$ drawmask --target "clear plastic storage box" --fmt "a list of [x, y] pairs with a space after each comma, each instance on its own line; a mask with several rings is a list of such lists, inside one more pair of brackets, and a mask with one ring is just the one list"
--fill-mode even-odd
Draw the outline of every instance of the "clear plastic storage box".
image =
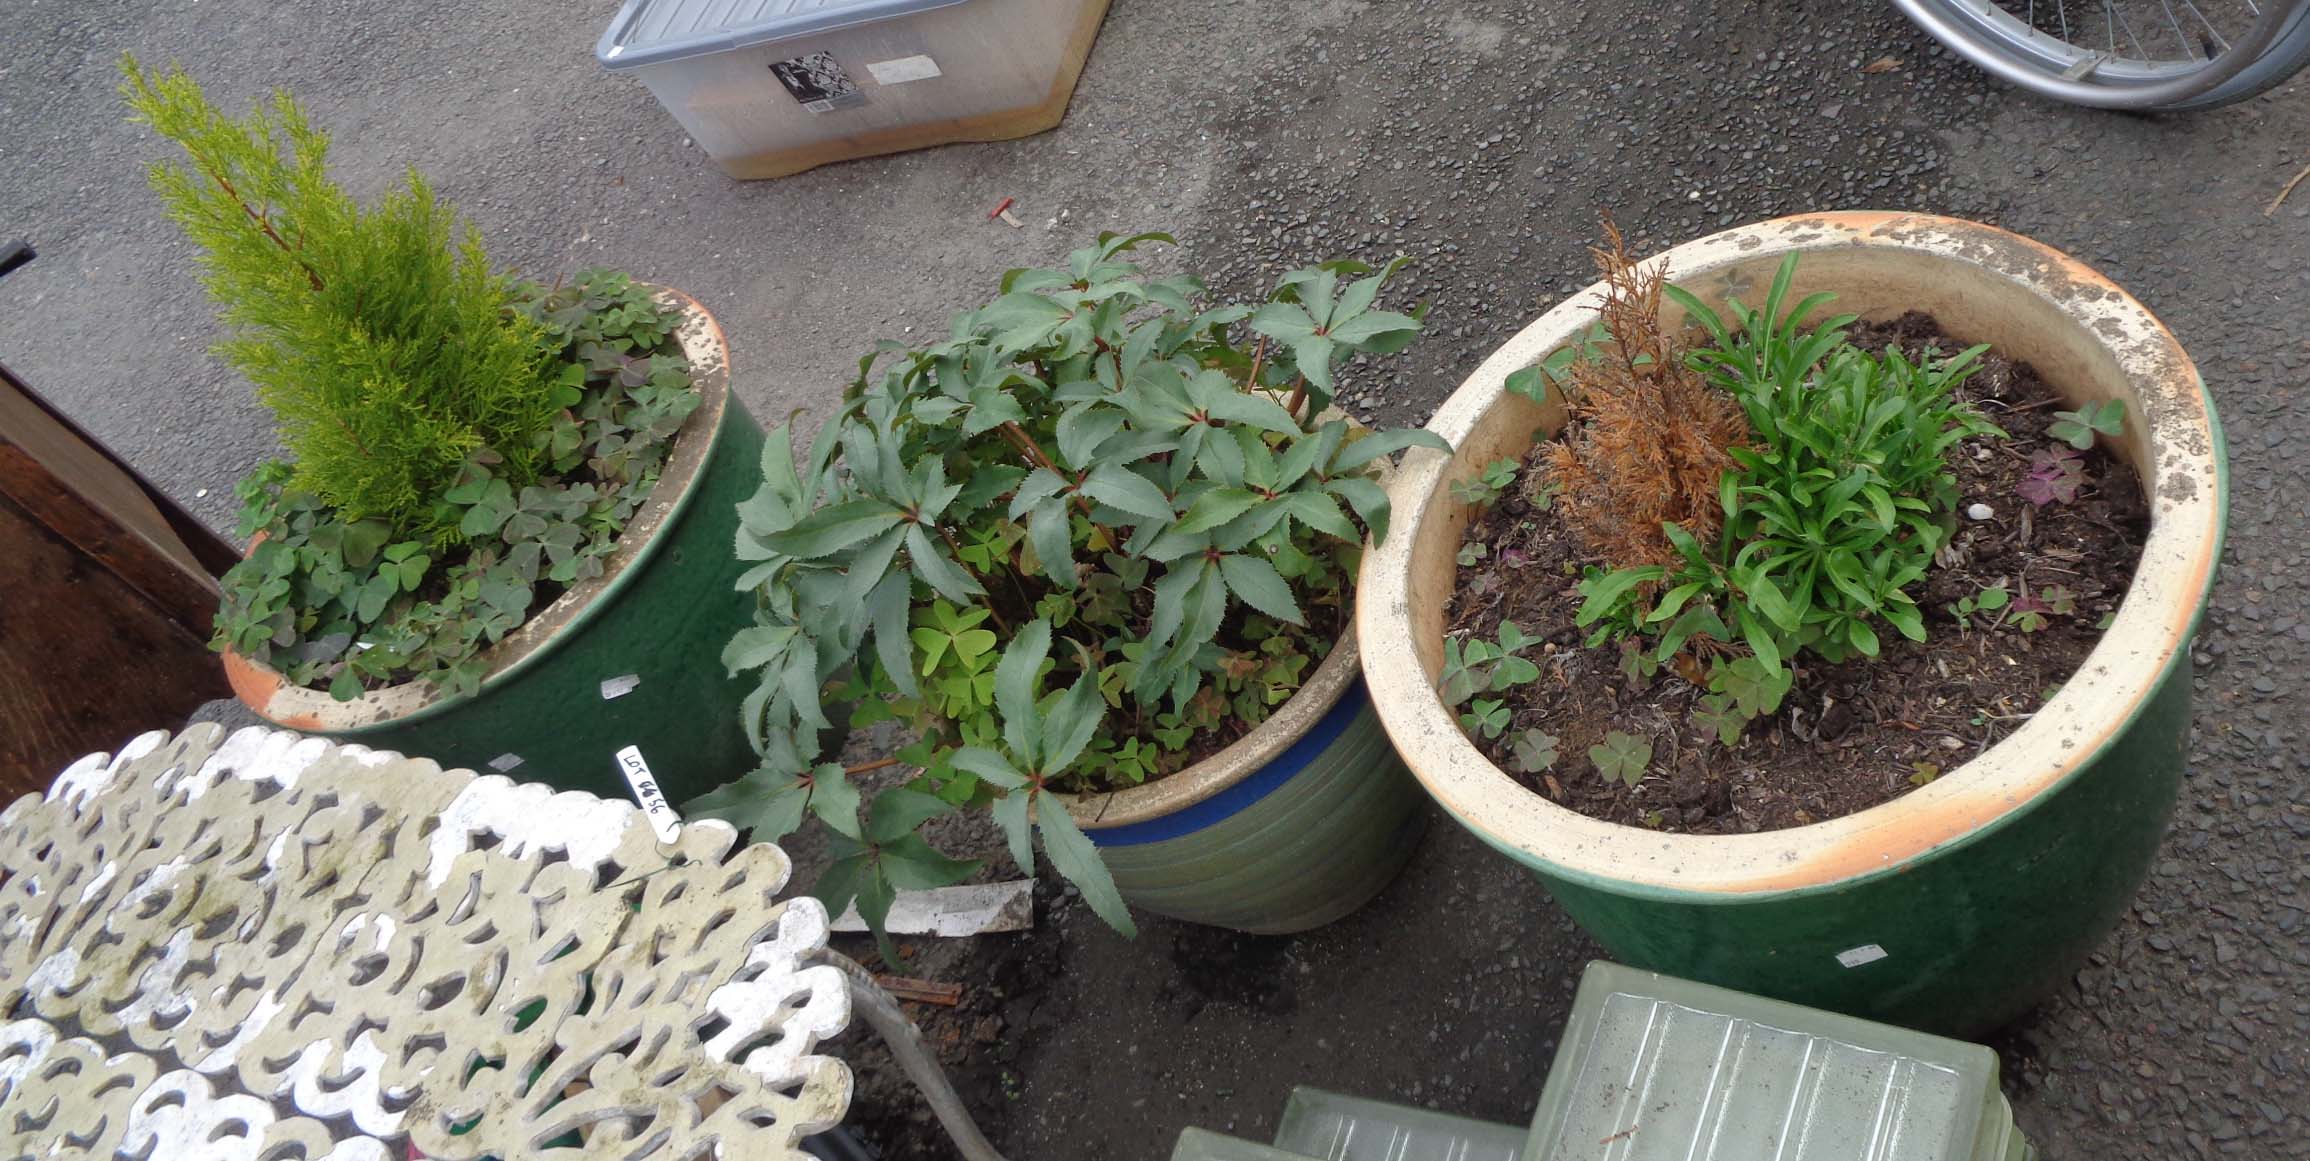
[[838, 161], [952, 142], [999, 140], [1037, 133], [1059, 124], [1107, 7], [1108, 0], [628, 0], [596, 47], [605, 68], [637, 77], [723, 169], [738, 178], [775, 178]]
[[1179, 1139], [1171, 1161], [2037, 1161], [2037, 1153], [2019, 1132], [1998, 1082], [1999, 1058], [1988, 1048], [1598, 961], [1587, 968], [1530, 1130], [1303, 1087], [1293, 1089], [1271, 1147], [1190, 1128]]

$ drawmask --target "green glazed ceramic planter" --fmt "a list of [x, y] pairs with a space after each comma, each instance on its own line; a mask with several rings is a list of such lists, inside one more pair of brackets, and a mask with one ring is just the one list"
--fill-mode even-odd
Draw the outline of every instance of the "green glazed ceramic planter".
[[688, 297], [662, 290], [659, 299], [684, 311], [677, 334], [703, 397], [686, 423], [651, 498], [633, 518], [599, 577], [574, 587], [487, 653], [491, 668], [476, 694], [444, 700], [420, 681], [376, 690], [350, 702], [336, 702], [325, 692], [289, 686], [270, 669], [228, 653], [226, 669], [242, 702], [277, 725], [337, 739], [617, 799], [631, 794], [612, 757], [621, 747], [638, 746], [668, 799], [678, 802], [743, 774], [755, 761], [736, 712], [745, 689], [727, 677], [718, 660], [724, 641], [751, 621], [751, 598], [733, 589], [743, 565], [729, 551], [736, 534], [736, 507], [757, 485], [762, 431], [730, 389], [726, 339], [709, 313]]
[[1070, 799], [1069, 810], [1099, 850], [1125, 899], [1135, 908], [1198, 923], [1256, 933], [1290, 933], [1322, 926], [1354, 911], [1392, 881], [1414, 850], [1426, 819], [1425, 798], [1386, 738], [1360, 677], [1353, 632], [1338, 643], [1304, 687], [1265, 722], [1217, 755], [1157, 782], [1116, 793]]
[[1728, 231], [1668, 252], [1671, 279], [1716, 304], [1733, 295], [1758, 302], [1784, 254], [1801, 252], [1794, 293], [1837, 292], [1836, 309], [1879, 319], [1917, 308], [1936, 315], [1946, 331], [2030, 363], [2071, 402], [2124, 399], [2128, 428], [2114, 449], [2135, 466], [2151, 499], [2152, 529], [2133, 582], [2104, 638], [2055, 697], [2018, 731], [1927, 786], [1864, 812], [1808, 826], [1751, 835], [1685, 836], [1601, 823], [1529, 793], [1474, 748], [1434, 692], [1457, 545], [1470, 513], [1449, 487], [1564, 422], [1563, 413], [1505, 392], [1504, 378], [1578, 339], [1594, 321], [1595, 286], [1547, 313], [1484, 362], [1430, 422], [1456, 453], [1412, 452], [1397, 473], [1395, 534], [1366, 556], [1359, 599], [1368, 681], [1385, 728], [1431, 795], [1483, 840], [1530, 868], [1571, 915], [1617, 958], [1651, 970], [1934, 1031], [1971, 1034], [2010, 1019], [2067, 978], [2120, 916], [2152, 861], [2180, 783], [2189, 713], [2188, 645], [2213, 583], [2226, 512], [2226, 466], [2219, 425], [2194, 366], [2168, 331], [2130, 296], [2085, 265], [2032, 241], [1979, 224], [1921, 215], [1841, 213], [1794, 217]]

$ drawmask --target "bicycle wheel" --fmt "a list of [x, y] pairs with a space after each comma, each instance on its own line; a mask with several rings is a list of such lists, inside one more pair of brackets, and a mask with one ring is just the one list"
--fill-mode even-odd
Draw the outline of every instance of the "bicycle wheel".
[[2168, 111], [2207, 109], [2245, 99], [2279, 84], [2310, 61], [2310, 0], [1895, 0], [1896, 5], [1924, 30], [1991, 74], [2044, 96], [2099, 108]]

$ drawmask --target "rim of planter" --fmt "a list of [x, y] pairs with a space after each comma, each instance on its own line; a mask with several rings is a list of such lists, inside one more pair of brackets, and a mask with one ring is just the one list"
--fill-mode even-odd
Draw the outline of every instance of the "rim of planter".
[[[702, 400], [676, 434], [673, 450], [650, 497], [629, 521], [605, 560], [602, 574], [573, 585], [523, 625], [481, 653], [489, 664], [482, 686], [542, 661], [581, 629], [627, 585], [629, 575], [647, 563], [659, 549], [658, 531], [676, 521], [689, 507], [701, 471], [726, 415], [729, 386], [728, 344], [721, 327], [703, 305], [680, 290], [651, 286], [653, 299], [682, 312], [674, 331]], [[351, 701], [338, 702], [328, 692], [294, 685], [271, 667], [228, 650], [222, 655], [228, 680], [241, 702], [273, 723], [295, 729], [348, 734], [371, 728], [426, 719], [479, 696], [445, 697], [421, 679], [368, 691]]]
[[1411, 596], [1422, 555], [1450, 560], [1466, 518], [1447, 486], [1476, 470], [1462, 445], [1501, 409], [1529, 409], [1543, 429], [1561, 421], [1561, 407], [1539, 408], [1504, 391], [1504, 378], [1577, 339], [1593, 322], [1602, 284], [1592, 285], [1548, 311], [1486, 358], [1427, 425], [1454, 445], [1454, 454], [1414, 448], [1397, 469], [1393, 500], [1397, 532], [1365, 556], [1359, 601], [1368, 687], [1390, 738], [1429, 792], [1478, 837], [1539, 871], [1628, 896], [1690, 899], [1695, 894], [1759, 899], [1817, 892], [1888, 874], [1990, 833], [2074, 777], [2119, 739], [2170, 670], [2187, 664], [2187, 648], [2215, 575], [2226, 512], [2227, 466], [2219, 422], [2196, 368], [2171, 333], [2134, 298], [2085, 264], [2036, 241], [1984, 224], [1926, 214], [1848, 211], [1797, 215], [1719, 232], [1644, 261], [1668, 261], [1672, 281], [1688, 286], [1713, 281], [1758, 304], [1782, 254], [1803, 252], [1792, 296], [1851, 283], [1853, 272], [1893, 259], [1935, 264], [1944, 272], [1915, 308], [1962, 319], [1960, 331], [2040, 368], [2050, 385], [2083, 393], [2095, 382], [2125, 390], [2133, 419], [2116, 449], [2133, 464], [2149, 494], [2152, 524], [2139, 564], [2109, 629], [2057, 694], [2027, 723], [1970, 761], [1895, 800], [1827, 822], [1747, 835], [1669, 834], [1595, 820], [1528, 791], [1476, 749], [1434, 691], [1441, 665], [1443, 593], [1417, 618]]
[[1269, 765], [1320, 722], [1361, 674], [1355, 620], [1351, 615], [1330, 652], [1300, 689], [1263, 722], [1220, 751], [1164, 778], [1118, 791], [1063, 796], [1071, 816], [1084, 828], [1109, 829], [1169, 816], [1220, 794]]

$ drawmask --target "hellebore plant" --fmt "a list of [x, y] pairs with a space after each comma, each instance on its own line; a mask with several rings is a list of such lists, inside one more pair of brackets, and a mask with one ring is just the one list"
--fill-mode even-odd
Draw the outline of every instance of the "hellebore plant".
[[[1022, 870], [1033, 868], [1032, 837], [1103, 919], [1129, 933], [1132, 921], [1097, 853], [1055, 795], [1127, 788], [1178, 771], [1254, 727], [1296, 691], [1349, 623], [1352, 579], [1365, 536], [1384, 537], [1389, 503], [1377, 478], [1382, 458], [1407, 446], [1443, 446], [1426, 431], [1370, 432], [1329, 411], [1341, 362], [1402, 351], [1419, 331], [1418, 317], [1373, 308], [1391, 273], [1344, 261], [1290, 272], [1264, 303], [1206, 306], [1194, 277], [1151, 278], [1128, 255], [1164, 235], [1104, 236], [1056, 270], [1012, 270], [991, 304], [956, 316], [947, 340], [919, 349], [883, 344], [799, 463], [783, 427], [768, 440], [762, 488], [742, 505], [738, 554], [752, 565], [739, 585], [758, 594], [758, 621], [729, 642], [724, 663], [758, 681], [742, 711], [763, 763], [754, 773], [691, 804], [777, 839], [814, 816], [830, 829], [835, 859], [817, 889], [832, 910], [852, 902], [878, 932], [896, 891], [954, 883], [977, 867], [939, 854], [917, 832], [955, 809], [990, 809]], [[853, 727], [896, 719], [913, 739], [891, 757], [850, 769], [820, 751], [823, 732], [842, 719]], [[862, 821], [859, 773], [902, 763], [920, 772], [874, 796]]]

